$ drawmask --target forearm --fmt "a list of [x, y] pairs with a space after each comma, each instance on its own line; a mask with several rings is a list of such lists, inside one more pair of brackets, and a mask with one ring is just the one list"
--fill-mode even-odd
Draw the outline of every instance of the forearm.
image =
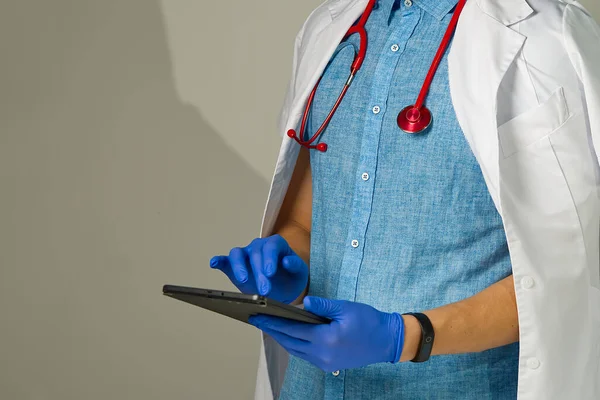
[[[435, 333], [435, 337], [432, 355], [479, 352], [518, 341], [519, 336], [518, 317], [514, 288], [513, 277], [510, 276], [494, 284], [477, 294], [464, 300], [424, 312], [431, 320]], [[405, 323], [405, 344], [400, 361], [408, 361], [415, 357], [421, 336], [420, 326], [413, 316], [403, 316]]]
[[[278, 234], [284, 238], [292, 249], [306, 264], [310, 269], [310, 232], [300, 225], [291, 221], [290, 221], [276, 228], [275, 234]], [[302, 293], [292, 304], [300, 304], [307, 293], [308, 289], [308, 284]]]

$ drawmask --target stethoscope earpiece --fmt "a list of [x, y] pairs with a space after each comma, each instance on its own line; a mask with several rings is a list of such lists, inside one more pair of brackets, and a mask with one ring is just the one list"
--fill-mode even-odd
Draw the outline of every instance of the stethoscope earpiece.
[[327, 151], [328, 147], [326, 143], [319, 143], [316, 147], [317, 150], [324, 153], [325, 152]]
[[288, 137], [294, 139], [300, 144], [308, 148], [309, 149], [315, 149], [323, 153], [327, 151], [328, 147], [326, 143], [320, 143], [316, 145], [311, 145], [301, 141], [300, 140], [297, 136], [297, 132], [293, 129], [289, 129], [287, 133]]

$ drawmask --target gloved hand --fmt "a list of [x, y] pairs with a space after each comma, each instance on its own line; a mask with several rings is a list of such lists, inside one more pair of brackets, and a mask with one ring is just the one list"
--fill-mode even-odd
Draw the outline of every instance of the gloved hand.
[[381, 362], [399, 362], [404, 344], [404, 325], [402, 317], [396, 313], [385, 313], [365, 304], [345, 301], [330, 300], [311, 296], [304, 298], [304, 308], [315, 314], [332, 319], [332, 323], [316, 325], [298, 322], [282, 318], [264, 315], [250, 317], [250, 323], [257, 327], [272, 337], [291, 354], [310, 362], [326, 372], [360, 367]]
[[266, 238], [257, 238], [244, 248], [234, 248], [230, 251], [229, 256], [214, 256], [210, 262], [211, 267], [223, 271], [242, 293], [251, 294], [259, 294], [287, 304], [291, 303], [301, 295], [308, 283], [308, 266], [290, 247], [283, 237], [276, 235]]

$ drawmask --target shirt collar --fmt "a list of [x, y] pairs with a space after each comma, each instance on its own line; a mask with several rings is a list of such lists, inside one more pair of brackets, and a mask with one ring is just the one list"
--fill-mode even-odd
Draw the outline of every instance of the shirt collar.
[[[438, 20], [442, 20], [457, 4], [458, 0], [412, 0], [412, 2], [430, 14]], [[386, 21], [389, 21], [392, 11], [400, 6], [400, 0], [378, 0], [378, 6], [383, 7], [382, 11], [385, 13]]]

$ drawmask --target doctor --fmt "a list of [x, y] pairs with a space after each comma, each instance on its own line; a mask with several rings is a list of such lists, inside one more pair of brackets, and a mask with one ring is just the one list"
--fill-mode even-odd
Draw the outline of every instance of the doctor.
[[[224, 271], [243, 293], [259, 293], [287, 303], [302, 303], [306, 309], [332, 320], [328, 325], [308, 325], [260, 315], [251, 322], [264, 332], [256, 394], [256, 399], [600, 399], [600, 269], [599, 265], [600, 179], [600, 29], [577, 1], [539, 0], [444, 0], [328, 0], [312, 13], [296, 38], [293, 74], [280, 119], [280, 131], [285, 132], [259, 239], [211, 260], [211, 267]], [[345, 34], [357, 22], [363, 22], [367, 36]], [[448, 50], [444, 44], [458, 18], [458, 26]]]

